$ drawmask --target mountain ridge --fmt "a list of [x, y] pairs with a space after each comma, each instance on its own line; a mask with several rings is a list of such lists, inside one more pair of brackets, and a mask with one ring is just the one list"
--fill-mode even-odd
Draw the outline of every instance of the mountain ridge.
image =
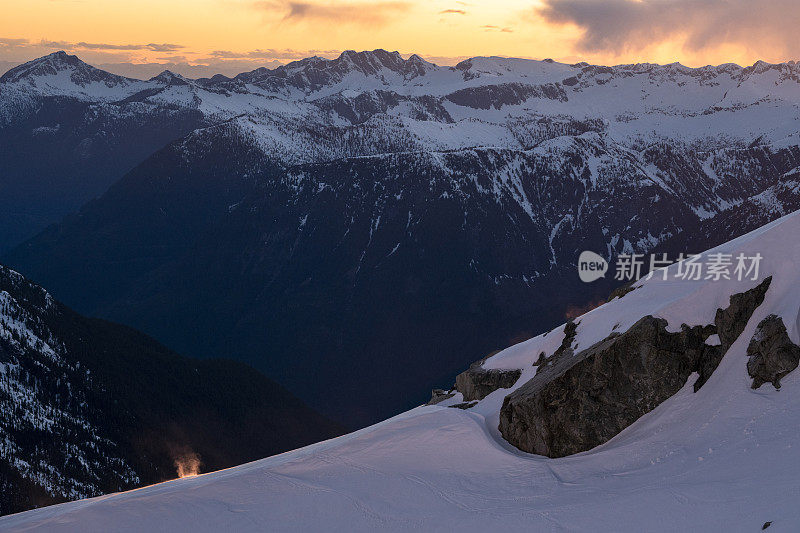
[[145, 335], [127, 327], [100, 320], [81, 317], [52, 298], [48, 292], [0, 264], [0, 402], [4, 415], [0, 423], [0, 515], [65, 501], [79, 499], [176, 478], [176, 464], [193, 460], [195, 469], [221, 469], [339, 434], [339, 428], [315, 413], [274, 382], [241, 363], [219, 359], [194, 360], [177, 355]]
[[[635, 72], [660, 70], [675, 73], [693, 73], [699, 76], [723, 73], [740, 72], [743, 79], [752, 74], [762, 74], [768, 70], [795, 71], [799, 61], [791, 60], [775, 63], [757, 59], [752, 65], [741, 66], [735, 63], [725, 63], [692, 67], [677, 62], [669, 63], [623, 63], [611, 65], [599, 65], [586, 62], [564, 63], [548, 59], [541, 60], [508, 56], [476, 56], [465, 59], [453, 66], [442, 66], [428, 61], [414, 53], [405, 58], [398, 52], [378, 48], [373, 50], [344, 50], [335, 58], [312, 56], [292, 61], [274, 68], [260, 67], [229, 77], [219, 74], [205, 78], [184, 78], [193, 81], [210, 81], [219, 76], [229, 80], [253, 78], [268, 72], [287, 77], [289, 72], [296, 72], [304, 67], [326, 65], [341, 71], [341, 65], [350, 65], [365, 74], [374, 74], [382, 68], [402, 72], [409, 71], [408, 66], [425, 66], [454, 71], [469, 72], [476, 64], [497, 63], [524, 65], [546, 64], [572, 67], [578, 69], [602, 70], [607, 69]], [[47, 73], [71, 67], [88, 68], [122, 80], [131, 81], [150, 81], [145, 79], [131, 78], [110, 73], [94, 67], [73, 55], [60, 50], [20, 64], [0, 75], [0, 81], [17, 81], [24, 76], [35, 76], [40, 74], [32, 71], [32, 67], [42, 66]]]

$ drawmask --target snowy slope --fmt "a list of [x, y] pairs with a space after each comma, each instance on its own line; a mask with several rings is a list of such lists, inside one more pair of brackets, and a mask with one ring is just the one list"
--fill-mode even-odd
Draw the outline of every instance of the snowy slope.
[[769, 384], [752, 391], [744, 353], [758, 323], [771, 313], [783, 318], [792, 342], [800, 342], [800, 241], [800, 213], [794, 213], [712, 251], [764, 256], [758, 279], [745, 281], [664, 281], [659, 277], [639, 283], [636, 290], [578, 318], [576, 345], [586, 347], [648, 314], [668, 320], [670, 331], [680, 326], [712, 323], [717, 308], [726, 306], [730, 295], [748, 290], [770, 275], [773, 279], [766, 296], [707, 383], [694, 394], [691, 377], [683, 389], [607, 443], [587, 452], [556, 460], [525, 454], [508, 445], [497, 431], [498, 415], [504, 397], [532, 377], [539, 352], [552, 353], [565, 336], [563, 327], [504, 350], [485, 361], [484, 368], [522, 369], [522, 376], [512, 388], [496, 390], [468, 411], [446, 407], [461, 400], [459, 395], [437, 405], [418, 408], [361, 431], [312, 446], [231, 469], [118, 494], [43, 509], [0, 519], [0, 530], [17, 531], [161, 530], [166, 531], [248, 531], [369, 530], [481, 531], [492, 527], [499, 530], [652, 531], [695, 530], [756, 531], [769, 520], [771, 531], [793, 531], [800, 522], [800, 508], [796, 505], [800, 472], [800, 372], [786, 375], [778, 392]]

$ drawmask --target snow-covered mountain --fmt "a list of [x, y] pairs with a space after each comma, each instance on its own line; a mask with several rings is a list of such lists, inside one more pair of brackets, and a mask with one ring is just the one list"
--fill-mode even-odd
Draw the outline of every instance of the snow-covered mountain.
[[[377, 50], [370, 52], [345, 52], [337, 59], [310, 58], [273, 69], [262, 68], [230, 78], [187, 79], [167, 71], [147, 81], [134, 80], [104, 72], [60, 51], [11, 69], [0, 78], [0, 131], [9, 149], [2, 155], [8, 172], [3, 184], [12, 214], [9, 224], [28, 218], [38, 220], [36, 230], [68, 213], [63, 208], [48, 216], [58, 201], [72, 209], [102, 192], [123, 173], [172, 140], [198, 127], [220, 124], [246, 138], [268, 158], [283, 165], [319, 163], [363, 157], [403, 156], [418, 152], [431, 154], [493, 149], [546, 155], [565, 164], [563, 171], [602, 187], [604, 177], [620, 175], [631, 184], [660, 187], [662, 194], [680, 195], [699, 218], [707, 218], [761, 191], [783, 175], [797, 170], [800, 110], [800, 65], [794, 62], [773, 65], [761, 62], [745, 69], [731, 64], [693, 69], [678, 65], [635, 64], [612, 67], [500, 58], [472, 58], [452, 67], [439, 67], [413, 55], [407, 60], [396, 53]], [[511, 160], [498, 170], [512, 180], [517, 161]], [[512, 192], [525, 210], [533, 200], [521, 191]], [[575, 214], [563, 212], [549, 228], [569, 222]], [[615, 162], [623, 160], [628, 168], [618, 169]]]
[[[493, 148], [528, 150], [550, 139], [596, 131], [607, 144], [635, 155], [647, 178], [669, 188], [676, 172], [701, 179], [710, 194], [688, 200], [697, 213], [706, 217], [741, 199], [741, 195], [726, 193], [722, 183], [754, 170], [748, 158], [723, 164], [732, 151], [759, 144], [774, 153], [798, 147], [798, 63], [790, 62], [776, 65], [759, 62], [747, 68], [730, 65], [693, 69], [677, 65], [634, 64], [611, 67], [488, 57], [468, 59], [454, 67], [440, 67], [413, 56], [404, 60], [399, 54], [378, 50], [370, 52], [345, 52], [337, 59], [310, 58], [273, 69], [262, 68], [236, 76], [191, 80], [166, 72], [147, 81], [116, 76], [88, 65], [60, 51], [11, 69], [0, 78], [0, 141], [8, 148], [2, 157], [7, 172], [3, 180], [10, 215], [3, 225], [16, 228], [0, 249], [10, 247], [96, 196], [136, 164], [168, 142], [200, 127], [230, 120], [270, 157], [290, 165], [380, 154]], [[664, 141], [689, 158], [678, 168], [665, 169], [646, 155]], [[604, 172], [601, 163], [594, 173]]]
[[[337, 59], [310, 58], [273, 69], [262, 68], [230, 78], [187, 79], [167, 71], [147, 81], [134, 80], [106, 73], [60, 51], [11, 69], [0, 78], [0, 131], [8, 141], [4, 164], [11, 170], [3, 181], [15, 225], [25, 218], [38, 219], [38, 230], [67, 213], [62, 209], [48, 217], [57, 197], [72, 210], [101, 192], [123, 173], [172, 140], [196, 128], [219, 124], [247, 139], [269, 159], [283, 165], [319, 163], [363, 157], [405, 156], [410, 153], [432, 154], [492, 149], [545, 155], [564, 162], [564, 171], [602, 188], [604, 177], [619, 175], [633, 185], [664, 189], [659, 193], [679, 195], [699, 218], [707, 218], [741, 201], [797, 169], [800, 110], [800, 65], [794, 62], [772, 65], [763, 62], [744, 68], [731, 64], [693, 69], [678, 65], [635, 64], [610, 67], [489, 57], [468, 59], [454, 67], [440, 67], [413, 56], [404, 60], [399, 54], [378, 50], [370, 52], [345, 52]], [[515, 155], [499, 169], [505, 183], [521, 170]], [[532, 199], [522, 191], [510, 192], [527, 212]], [[574, 213], [561, 212], [549, 229], [569, 223]], [[30, 156], [35, 149], [44, 163]], [[20, 216], [20, 204], [30, 211]], [[619, 160], [629, 168], [616, 168]], [[623, 238], [615, 233], [606, 240]]]
[[632, 286], [630, 292], [555, 329], [489, 356], [459, 375], [451, 391], [436, 391], [430, 403], [355, 433], [234, 468], [125, 493], [47, 508], [0, 519], [3, 530], [81, 531], [102, 529], [112, 523], [117, 531], [152, 529], [207, 531], [304, 531], [324, 529], [359, 531], [460, 530], [674, 531], [678, 530], [793, 531], [800, 521], [796, 495], [800, 447], [800, 372], [800, 291], [800, 213], [794, 213], [702, 254], [704, 258], [761, 256], [757, 269], [720, 279], [684, 279], [682, 262]]
[[795, 145], [800, 63], [771, 64], [760, 62], [745, 68], [730, 64], [691, 69], [680, 65], [633, 64], [610, 67], [490, 57], [468, 59], [454, 67], [440, 67], [413, 56], [406, 60], [396, 53], [377, 50], [370, 52], [344, 52], [338, 59], [309, 58], [272, 69], [262, 68], [230, 78], [219, 75], [209, 79], [190, 80], [167, 71], [147, 81], [134, 80], [106, 73], [60, 51], [17, 67], [0, 77], [2, 99], [0, 106], [5, 123], [18, 120], [24, 109], [13, 105], [16, 100], [35, 102], [44, 97], [73, 98], [99, 104], [136, 102], [194, 108], [217, 120], [245, 115], [251, 116], [254, 131], [262, 138], [279, 137], [274, 141], [291, 148], [297, 160], [313, 160], [287, 131], [277, 127], [289, 117], [303, 120], [290, 129], [300, 130], [315, 123], [344, 131], [374, 118], [395, 130], [404, 129], [427, 149], [452, 149], [480, 146], [526, 148], [539, 141], [532, 126], [547, 118], [564, 128], [572, 121], [592, 121], [594, 126], [626, 145], [663, 139], [678, 139], [708, 147], [782, 142]]
[[[134, 325], [187, 354], [226, 353], [257, 366], [318, 407], [355, 426], [375, 421], [409, 407], [411, 389], [421, 393], [481, 354], [561, 322], [565, 309], [607, 296], [612, 283], [580, 284], [573, 269], [580, 251], [595, 250], [612, 260], [617, 254], [674, 248], [689, 235], [703, 235], [686, 254], [745, 232], [793, 208], [800, 160], [798, 63], [705, 67], [641, 64], [610, 67], [498, 58], [474, 58], [448, 68], [378, 50], [346, 53], [333, 60], [313, 58], [237, 76], [190, 80], [166, 73], [144, 82], [113, 78], [97, 83], [61, 55], [65, 73], [55, 83], [49, 70], [23, 66], [8, 73], [0, 85], [0, 113], [39, 150], [49, 146], [45, 132], [61, 131], [57, 146], [83, 146], [81, 138], [120, 140], [102, 151], [111, 166], [136, 159], [129, 148], [136, 145], [142, 160], [99, 199], [5, 256], [5, 260], [79, 310]], [[74, 123], [89, 124], [77, 137], [39, 111], [33, 118], [8, 103], [20, 100], [59, 110], [75, 104]], [[127, 142], [131, 124], [181, 139], [160, 144], [148, 134], [146, 146]], [[34, 191], [51, 191], [49, 185], [15, 197], [14, 206], [36, 204]], [[21, 159], [14, 183], [26, 183], [30, 157]], [[387, 390], [380, 377], [389, 372], [396, 376]], [[305, 376], [319, 371], [319, 383], [308, 385]], [[94, 168], [77, 158], [76, 169]], [[107, 185], [120, 175], [106, 172]]]
[[197, 361], [178, 356], [151, 339], [124, 326], [81, 317], [54, 300], [48, 292], [0, 264], [0, 466], [0, 515], [59, 502], [91, 497], [177, 477], [176, 465], [193, 457], [207, 469], [222, 468], [339, 434], [337, 427], [303, 405], [276, 384], [246, 366], [230, 361]]

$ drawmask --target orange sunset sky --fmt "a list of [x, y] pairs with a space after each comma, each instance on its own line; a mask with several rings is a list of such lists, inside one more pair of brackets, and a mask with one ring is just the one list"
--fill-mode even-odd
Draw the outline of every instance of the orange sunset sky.
[[342, 50], [389, 49], [408, 55], [414, 52], [438, 64], [451, 64], [475, 55], [495, 55], [612, 64], [644, 61], [666, 63], [677, 61], [692, 66], [730, 62], [749, 65], [759, 59], [776, 62], [800, 58], [800, 41], [794, 37], [800, 16], [800, 2], [794, 0], [431, 0], [366, 1], [334, 0], [285, 1], [281, 0], [139, 0], [134, 2], [111, 0], [0, 0], [0, 70], [62, 48], [93, 64], [129, 75], [151, 75], [166, 65], [186, 75], [232, 74], [277, 61], [284, 63], [311, 55], [335, 58]]

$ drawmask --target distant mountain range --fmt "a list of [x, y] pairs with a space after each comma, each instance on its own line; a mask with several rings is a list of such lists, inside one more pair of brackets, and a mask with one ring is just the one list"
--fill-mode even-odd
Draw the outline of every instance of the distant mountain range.
[[252, 364], [325, 413], [353, 427], [370, 423], [415, 404], [431, 386], [444, 385], [462, 366], [510, 342], [526, 338], [560, 323], [567, 308], [605, 297], [615, 284], [611, 279], [588, 285], [578, 282], [574, 265], [581, 250], [594, 250], [612, 260], [617, 254], [696, 246], [733, 237], [791, 210], [798, 200], [800, 157], [800, 64], [703, 67], [643, 64], [610, 67], [498, 58], [473, 58], [453, 67], [439, 67], [418, 58], [379, 50], [345, 53], [333, 60], [310, 58], [273, 69], [259, 69], [236, 76], [191, 80], [166, 72], [146, 82], [101, 72], [61, 52], [15, 68], [0, 78], [0, 135], [17, 143], [8, 157], [7, 205], [37, 213], [27, 221], [8, 209], [7, 248], [111, 185], [104, 194], [5, 255], [3, 259], [82, 312], [133, 325], [183, 353], [230, 356]]
[[156, 341], [123, 325], [82, 317], [53, 299], [48, 292], [6, 267], [0, 266], [0, 469], [0, 515], [64, 501], [100, 495], [176, 478], [179, 474], [225, 468], [338, 435], [342, 430], [304, 405], [284, 389], [241, 363], [222, 359], [194, 360], [172, 353]]

